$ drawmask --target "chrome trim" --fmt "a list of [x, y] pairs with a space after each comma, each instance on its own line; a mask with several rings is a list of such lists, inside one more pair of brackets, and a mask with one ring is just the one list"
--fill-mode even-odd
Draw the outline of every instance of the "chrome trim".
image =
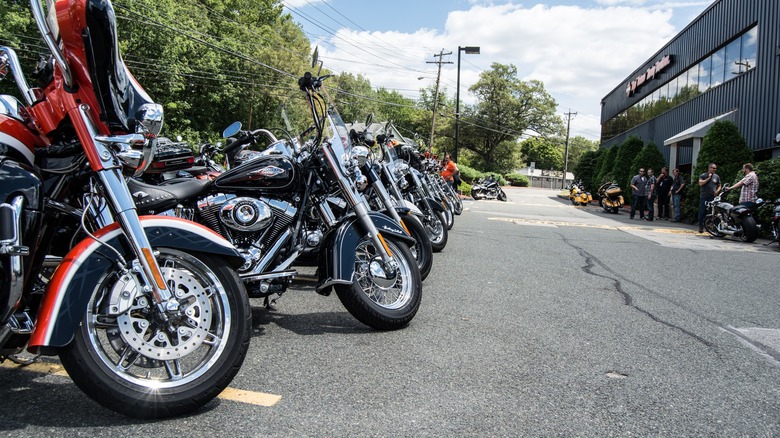
[[56, 38], [50, 29], [45, 16], [43, 9], [39, 0], [30, 0], [32, 12], [37, 26], [42, 36], [44, 41], [49, 49], [55, 60], [57, 65], [62, 73], [65, 84], [68, 88], [73, 88], [73, 82], [72, 74], [63, 54], [58, 45]]
[[[130, 244], [132, 249], [142, 268], [138, 272], [146, 286], [150, 287], [156, 303], [161, 304], [171, 302], [172, 295], [166, 287], [160, 288], [153, 279], [155, 271], [162, 275], [160, 268], [154, 259], [151, 265], [144, 256], [142, 250], [144, 248], [153, 250], [139, 219], [136, 209], [135, 203], [116, 159], [113, 159], [116, 165], [112, 167], [106, 167], [101, 171], [95, 172], [106, 190], [107, 198], [118, 222]], [[106, 145], [96, 140], [98, 133], [87, 113], [88, 109], [87, 105], [80, 105], [79, 111], [84, 124], [93, 140], [93, 146], [102, 158], [106, 154], [113, 155]]]
[[22, 256], [29, 254], [29, 249], [21, 245], [22, 241], [21, 231], [22, 227], [22, 216], [24, 199], [22, 196], [18, 196], [11, 201], [11, 204], [0, 204], [0, 208], [8, 208], [12, 210], [13, 220], [12, 226], [13, 236], [9, 239], [0, 242], [0, 254], [9, 256], [10, 274], [10, 292], [7, 300], [0, 309], [5, 309], [5, 314], [0, 315], [0, 321], [5, 321], [8, 315], [12, 313], [18, 306], [23, 292], [24, 273], [22, 260]]
[[34, 92], [29, 86], [24, 76], [22, 69], [15, 51], [8, 47], [0, 47], [0, 71], [5, 66], [9, 67], [16, 83], [24, 99], [27, 106], [31, 106], [35, 103], [36, 99]]
[[294, 277], [298, 275], [298, 272], [294, 270], [287, 271], [278, 271], [270, 273], [253, 275], [245, 274], [240, 275], [241, 280], [244, 282], [250, 282], [254, 281], [265, 280], [288, 277]]

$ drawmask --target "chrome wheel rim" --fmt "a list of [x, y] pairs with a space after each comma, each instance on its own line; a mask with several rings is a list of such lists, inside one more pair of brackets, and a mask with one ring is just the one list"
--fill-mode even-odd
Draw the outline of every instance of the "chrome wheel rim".
[[355, 282], [371, 302], [385, 309], [396, 309], [401, 308], [408, 304], [412, 297], [412, 271], [407, 259], [397, 256], [402, 253], [392, 241], [386, 240], [385, 242], [393, 255], [393, 259], [396, 265], [395, 273], [388, 273], [383, 269], [381, 260], [372, 242], [368, 239], [362, 239], [355, 250], [356, 257], [355, 264]]

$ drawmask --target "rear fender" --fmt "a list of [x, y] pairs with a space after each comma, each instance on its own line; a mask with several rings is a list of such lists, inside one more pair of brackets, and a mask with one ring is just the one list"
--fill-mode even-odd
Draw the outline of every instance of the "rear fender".
[[[325, 237], [320, 248], [319, 265], [319, 278], [317, 292], [325, 295], [329, 294], [330, 287], [336, 284], [351, 284], [355, 266], [355, 250], [361, 238], [366, 234], [357, 216], [353, 216], [345, 221], [342, 225], [330, 231]], [[378, 231], [384, 236], [390, 236], [404, 241], [409, 244], [414, 244], [414, 239], [407, 234], [400, 225], [386, 215], [376, 212], [370, 212], [369, 215]]]
[[[118, 255], [90, 237], [81, 241], [65, 256], [49, 281], [36, 326], [31, 337], [28, 349], [34, 353], [43, 348], [64, 346], [71, 342], [75, 332], [82, 320], [95, 286], [108, 269], [117, 261]], [[140, 220], [152, 247], [165, 247], [190, 252], [203, 252], [227, 258], [235, 269], [245, 261], [234, 247], [222, 237], [204, 226], [178, 218], [159, 216], [142, 216]], [[118, 224], [114, 223], [96, 232], [95, 236], [116, 249], [126, 257], [130, 257], [128, 248], [124, 243], [123, 233]]]

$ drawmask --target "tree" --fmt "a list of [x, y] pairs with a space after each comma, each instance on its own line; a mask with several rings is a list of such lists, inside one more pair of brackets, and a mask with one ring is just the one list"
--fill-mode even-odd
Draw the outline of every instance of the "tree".
[[538, 169], [563, 169], [563, 156], [559, 145], [548, 139], [540, 137], [532, 137], [522, 142], [520, 149], [522, 160], [529, 165], [533, 162]]
[[684, 210], [685, 216], [691, 219], [698, 217], [700, 188], [697, 182], [700, 175], [706, 172], [710, 162], [718, 166], [717, 173], [721, 178], [722, 183], [730, 183], [744, 163], [751, 162], [753, 158], [752, 150], [748, 147], [737, 126], [732, 122], [725, 120], [719, 120], [713, 123], [703, 140], [692, 177], [694, 182], [688, 186], [686, 197], [690, 200], [686, 204]]
[[631, 166], [632, 172], [636, 169], [642, 167], [646, 169], [653, 169], [655, 175], [659, 175], [661, 168], [666, 166], [666, 163], [659, 149], [655, 145], [654, 143], [649, 143], [642, 148], [642, 149], [632, 162]]
[[[585, 153], [590, 151], [594, 151], [598, 149], [598, 142], [589, 140], [581, 136], [576, 136], [570, 139], [568, 153], [569, 151], [568, 166], [571, 169], [575, 168]], [[565, 139], [560, 142], [565, 145]]]
[[620, 149], [620, 145], [615, 145], [603, 153], [599, 161], [598, 173], [593, 185], [597, 188], [606, 182], [616, 181], [612, 172], [617, 155]]
[[[512, 150], [512, 146], [521, 135], [527, 131], [532, 131], [544, 135], [560, 134], [563, 130], [563, 122], [555, 112], [556, 102], [546, 91], [542, 82], [534, 80], [525, 82], [517, 78], [517, 67], [493, 62], [490, 70], [482, 73], [478, 82], [469, 88], [477, 98], [477, 104], [473, 106], [463, 106], [460, 122], [459, 143], [478, 157], [481, 165], [488, 171], [506, 171], [511, 169], [499, 169], [502, 154]], [[503, 163], [512, 163], [511, 159], [504, 158]]]
[[596, 175], [599, 159], [604, 155], [605, 151], [604, 149], [599, 149], [595, 150], [590, 150], [582, 154], [577, 164], [573, 169], [573, 172], [575, 179], [581, 180], [588, 190], [595, 193], [600, 185], [596, 185], [594, 182]]

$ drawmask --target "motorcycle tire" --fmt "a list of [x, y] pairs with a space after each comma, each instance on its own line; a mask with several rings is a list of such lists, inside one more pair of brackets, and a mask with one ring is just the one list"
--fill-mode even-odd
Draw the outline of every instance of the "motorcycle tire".
[[419, 270], [415, 260], [406, 244], [394, 238], [385, 236], [385, 242], [397, 264], [396, 273], [390, 278], [383, 276], [385, 272], [372, 240], [366, 236], [359, 240], [354, 250], [356, 257], [352, 284], [335, 284], [334, 288], [339, 299], [351, 315], [364, 324], [378, 330], [396, 330], [407, 326], [417, 312], [421, 301], [422, 287]]
[[742, 232], [740, 237], [743, 242], [750, 243], [754, 242], [756, 240], [758, 232], [757, 227], [755, 220], [752, 216], [746, 216], [742, 221]]
[[455, 215], [461, 215], [463, 210], [463, 203], [458, 194], [456, 193], [454, 196], [453, 207], [453, 211]]
[[472, 198], [476, 201], [480, 200], [482, 197], [481, 191], [479, 190], [472, 190]]
[[454, 215], [451, 209], [450, 209], [448, 205], [444, 210], [443, 215], [445, 222], [446, 229], [449, 230], [454, 226]]
[[619, 212], [619, 207], [612, 207], [611, 209], [611, 213], [616, 214], [620, 213]]
[[433, 259], [433, 251], [430, 239], [423, 225], [415, 216], [405, 215], [402, 220], [406, 228], [415, 240], [415, 243], [409, 247], [410, 250], [417, 263], [420, 272], [421, 282], [426, 279], [432, 267]]
[[441, 212], [435, 211], [433, 213], [423, 219], [423, 224], [430, 239], [431, 245], [433, 252], [441, 252], [446, 246], [448, 238], [448, 231], [446, 227], [444, 218]]
[[499, 188], [498, 191], [497, 199], [503, 202], [506, 202], [508, 198], [507, 197], [507, 196], [503, 190]]
[[719, 218], [710, 214], [710, 215], [705, 216], [704, 221], [704, 227], [706, 231], [710, 234], [715, 237], [722, 237], [725, 235], [718, 230], [718, 226]]
[[180, 313], [163, 324], [157, 314], [157, 307], [147, 294], [139, 293], [127, 311], [117, 316], [109, 315], [107, 294], [135, 293], [136, 285], [117, 266], [107, 270], [94, 287], [85, 316], [71, 343], [59, 352], [62, 364], [78, 387], [103, 406], [127, 416], [146, 419], [156, 419], [180, 415], [196, 410], [215, 398], [234, 378], [245, 358], [250, 343], [251, 311], [248, 297], [243, 285], [233, 269], [224, 260], [203, 253], [191, 254], [168, 248], [156, 248], [158, 262], [165, 278], [181, 307]]

